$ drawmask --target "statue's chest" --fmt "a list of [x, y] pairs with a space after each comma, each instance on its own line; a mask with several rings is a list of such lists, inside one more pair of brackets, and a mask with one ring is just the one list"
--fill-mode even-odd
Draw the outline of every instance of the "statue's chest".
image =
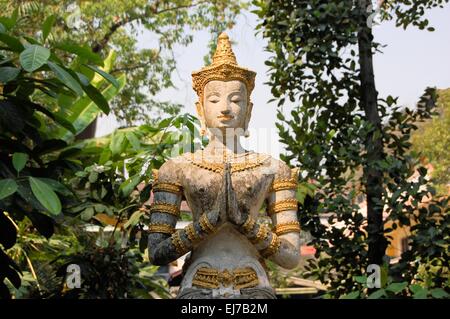
[[[223, 174], [196, 167], [187, 167], [183, 174], [182, 182], [185, 196], [188, 202], [189, 206], [204, 210], [212, 207], [216, 201], [218, 195], [222, 188], [223, 178]], [[239, 206], [253, 208], [262, 204], [272, 181], [273, 175], [263, 174], [262, 169], [254, 168], [232, 173], [231, 177], [233, 189], [235, 191]]]

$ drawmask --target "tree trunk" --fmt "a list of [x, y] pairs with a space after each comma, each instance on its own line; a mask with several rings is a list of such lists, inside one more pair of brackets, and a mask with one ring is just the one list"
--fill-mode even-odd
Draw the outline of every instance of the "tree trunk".
[[382, 128], [380, 115], [378, 114], [377, 99], [378, 94], [376, 90], [373, 68], [373, 56], [372, 51], [373, 39], [372, 30], [368, 27], [366, 23], [368, 15], [366, 8], [372, 3], [367, 0], [360, 0], [361, 14], [364, 19], [361, 24], [358, 33], [359, 61], [360, 65], [361, 101], [361, 106], [365, 113], [366, 120], [373, 125], [373, 130], [368, 135], [365, 144], [367, 155], [367, 163], [364, 168], [364, 172], [365, 190], [367, 199], [368, 239], [368, 260], [369, 264], [373, 264], [382, 265], [387, 245], [387, 241], [384, 236], [383, 207], [381, 203], [383, 186], [383, 172], [372, 164], [384, 158], [383, 142], [380, 134], [374, 139], [375, 132], [380, 132]]

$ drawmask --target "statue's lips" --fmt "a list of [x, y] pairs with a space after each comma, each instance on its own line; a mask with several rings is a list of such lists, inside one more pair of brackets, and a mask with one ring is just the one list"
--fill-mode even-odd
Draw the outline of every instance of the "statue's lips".
[[223, 121], [225, 121], [230, 120], [234, 118], [234, 116], [228, 115], [220, 115], [222, 116], [218, 116], [217, 118]]

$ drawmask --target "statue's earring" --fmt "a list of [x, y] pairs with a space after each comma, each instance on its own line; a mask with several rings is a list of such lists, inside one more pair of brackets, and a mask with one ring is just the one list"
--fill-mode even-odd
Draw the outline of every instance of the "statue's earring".
[[250, 133], [248, 129], [247, 128], [244, 132], [244, 137], [248, 138], [250, 135]]
[[250, 120], [250, 117], [253, 106], [253, 104], [254, 103], [250, 102], [248, 104], [247, 116], [245, 126], [244, 137], [248, 138], [250, 135], [250, 133], [248, 129], [248, 124]]
[[196, 102], [195, 104], [196, 106], [197, 112], [199, 116], [199, 118], [201, 125], [200, 134], [203, 138], [207, 133], [207, 131], [205, 127], [205, 123], [203, 110], [202, 110], [200, 102]]

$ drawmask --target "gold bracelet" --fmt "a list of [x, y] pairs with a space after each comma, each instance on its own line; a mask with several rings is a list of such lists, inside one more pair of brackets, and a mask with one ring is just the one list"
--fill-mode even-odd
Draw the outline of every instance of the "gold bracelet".
[[180, 256], [185, 254], [188, 250], [187, 249], [182, 241], [179, 230], [173, 233], [171, 239], [172, 237], [172, 244], [174, 245], [177, 252]]
[[278, 237], [275, 233], [272, 233], [272, 238], [270, 243], [269, 246], [261, 251], [261, 257], [262, 255], [265, 259], [266, 258], [276, 253], [278, 250], [281, 244], [281, 243]]
[[150, 211], [151, 213], [155, 212], [162, 213], [166, 213], [179, 217], [180, 210], [178, 206], [174, 204], [172, 204], [161, 202], [156, 202], [151, 206]]
[[254, 244], [255, 244], [266, 239], [268, 237], [270, 229], [265, 225], [264, 224], [260, 224], [259, 227], [257, 234], [255, 238], [250, 241]]
[[215, 228], [213, 227], [208, 219], [207, 215], [204, 213], [201, 217], [199, 221], [201, 227], [204, 232], [208, 234], [213, 233], [215, 230]]
[[153, 192], [163, 192], [161, 191], [172, 193], [179, 195], [183, 194], [182, 193], [182, 188], [181, 184], [175, 183], [156, 183], [153, 187]]
[[289, 222], [284, 223], [280, 224], [277, 224], [274, 229], [275, 233], [279, 236], [290, 232], [300, 232], [300, 225], [298, 221], [291, 221]]
[[189, 239], [192, 243], [194, 243], [201, 239], [198, 235], [196, 231], [193, 223], [190, 223], [186, 228], [186, 233]]
[[289, 199], [287, 199], [276, 202], [270, 205], [268, 210], [268, 214], [271, 215], [279, 213], [283, 211], [293, 210], [297, 211], [297, 199], [293, 198]]
[[243, 230], [246, 234], [252, 231], [254, 227], [256, 222], [254, 218], [250, 215], [248, 215], [248, 217], [244, 224], [241, 226]]
[[154, 223], [149, 225], [149, 231], [154, 233], [158, 233], [173, 234], [175, 230], [175, 228], [168, 224], [162, 224]]

